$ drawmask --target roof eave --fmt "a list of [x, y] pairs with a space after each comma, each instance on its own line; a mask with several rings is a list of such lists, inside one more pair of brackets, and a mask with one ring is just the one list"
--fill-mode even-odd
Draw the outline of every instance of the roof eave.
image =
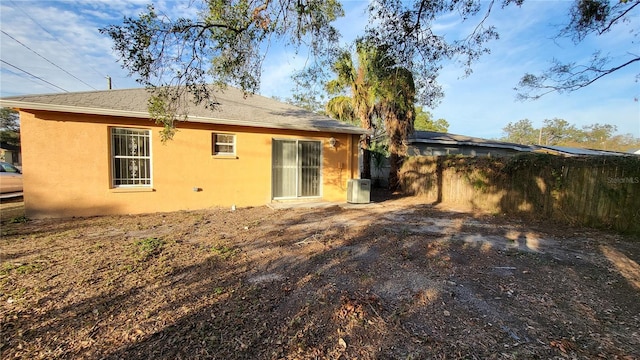
[[[97, 108], [81, 107], [65, 105], [47, 104], [0, 99], [0, 106], [26, 110], [49, 111], [82, 114], [112, 116], [133, 118], [146, 119], [150, 119], [148, 112], [144, 112], [124, 110]], [[242, 126], [286, 130], [299, 130], [319, 132], [330, 132], [361, 135], [370, 133], [366, 130], [357, 128], [349, 128], [327, 127], [317, 126], [313, 127], [287, 123], [285, 124], [272, 124], [249, 121], [225, 119], [194, 116], [187, 116], [186, 120], [201, 123], [224, 125]]]
[[415, 139], [411, 139], [410, 143], [438, 144], [445, 145], [457, 145], [472, 146], [485, 147], [506, 149], [510, 149], [520, 151], [533, 151], [532, 147], [526, 146], [520, 147], [512, 145], [500, 144], [490, 143], [492, 144], [472, 142], [460, 141], [438, 140]]

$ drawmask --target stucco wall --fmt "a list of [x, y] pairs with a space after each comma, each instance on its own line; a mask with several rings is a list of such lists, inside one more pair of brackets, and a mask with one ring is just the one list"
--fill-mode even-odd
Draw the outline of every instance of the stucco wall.
[[[190, 122], [180, 123], [175, 138], [163, 145], [159, 136], [160, 127], [146, 120], [45, 112], [22, 112], [21, 114], [21, 131], [23, 155], [24, 197], [27, 216], [32, 218], [144, 213], [207, 208], [215, 206], [257, 206], [269, 203], [272, 198], [271, 174], [272, 160], [271, 139], [301, 139], [322, 141], [322, 201], [346, 201], [346, 181], [357, 176], [357, 135], [210, 125]], [[152, 153], [153, 185], [151, 189], [124, 189], [111, 187], [110, 128], [115, 126], [152, 129]], [[219, 158], [211, 154], [211, 136], [212, 132], [227, 132], [236, 134], [236, 158]], [[335, 149], [328, 144], [330, 136], [338, 140]]]

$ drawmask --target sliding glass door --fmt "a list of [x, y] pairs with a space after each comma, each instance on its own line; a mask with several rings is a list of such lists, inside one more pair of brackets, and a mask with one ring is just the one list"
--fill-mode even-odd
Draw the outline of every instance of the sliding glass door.
[[294, 140], [273, 140], [273, 178], [272, 182], [273, 186], [273, 199], [284, 198], [315, 197], [320, 196], [321, 178], [321, 141]]

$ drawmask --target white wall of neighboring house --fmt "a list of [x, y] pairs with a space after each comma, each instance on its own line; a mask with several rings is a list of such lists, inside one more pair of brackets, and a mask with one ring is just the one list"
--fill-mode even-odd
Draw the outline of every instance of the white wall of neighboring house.
[[18, 152], [10, 150], [4, 149], [0, 149], [0, 161], [6, 162], [11, 164], [17, 166], [21, 165], [20, 156]]

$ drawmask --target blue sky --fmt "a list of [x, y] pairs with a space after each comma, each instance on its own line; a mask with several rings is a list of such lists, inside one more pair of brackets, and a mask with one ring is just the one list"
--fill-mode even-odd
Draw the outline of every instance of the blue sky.
[[[569, 94], [550, 94], [536, 101], [516, 101], [514, 87], [525, 72], [536, 73], [548, 67], [552, 58], [578, 61], [588, 59], [595, 49], [614, 57], [640, 52], [640, 44], [633, 43], [629, 29], [640, 29], [640, 17], [602, 37], [589, 39], [577, 47], [566, 39], [552, 39], [566, 19], [566, 11], [572, 1], [537, 1], [527, 0], [522, 8], [512, 7], [503, 10], [495, 8], [490, 18], [490, 23], [496, 26], [501, 38], [489, 44], [492, 52], [473, 65], [473, 73], [466, 78], [460, 65], [453, 62], [446, 64], [438, 80], [444, 87], [445, 97], [440, 105], [431, 111], [436, 118], [445, 118], [450, 124], [450, 132], [478, 137], [495, 138], [502, 136], [502, 128], [509, 123], [527, 118], [540, 127], [544, 119], [561, 118], [579, 126], [596, 123], [617, 125], [619, 133], [630, 133], [640, 138], [640, 103], [634, 99], [640, 96], [640, 86], [635, 77], [640, 73], [640, 64], [605, 78], [582, 90]], [[0, 69], [0, 96], [57, 92], [103, 90], [107, 85], [106, 75], [111, 77], [114, 88], [128, 88], [139, 86], [117, 62], [117, 58], [111, 49], [111, 40], [98, 32], [98, 28], [121, 21], [124, 16], [137, 15], [149, 1], [102, 0], [50, 1], [3, 0], [0, 4]], [[268, 96], [289, 97], [292, 88], [291, 73], [302, 68], [307, 60], [305, 56], [295, 55], [295, 49], [273, 45], [263, 65], [261, 94]], [[343, 1], [347, 15], [336, 23], [346, 44], [362, 33], [368, 21], [365, 11], [368, 1]], [[467, 32], [476, 22], [460, 23], [458, 17], [440, 19], [433, 27], [453, 38]], [[194, 14], [195, 9], [185, 6], [191, 1], [155, 1], [156, 8], [171, 14]]]

